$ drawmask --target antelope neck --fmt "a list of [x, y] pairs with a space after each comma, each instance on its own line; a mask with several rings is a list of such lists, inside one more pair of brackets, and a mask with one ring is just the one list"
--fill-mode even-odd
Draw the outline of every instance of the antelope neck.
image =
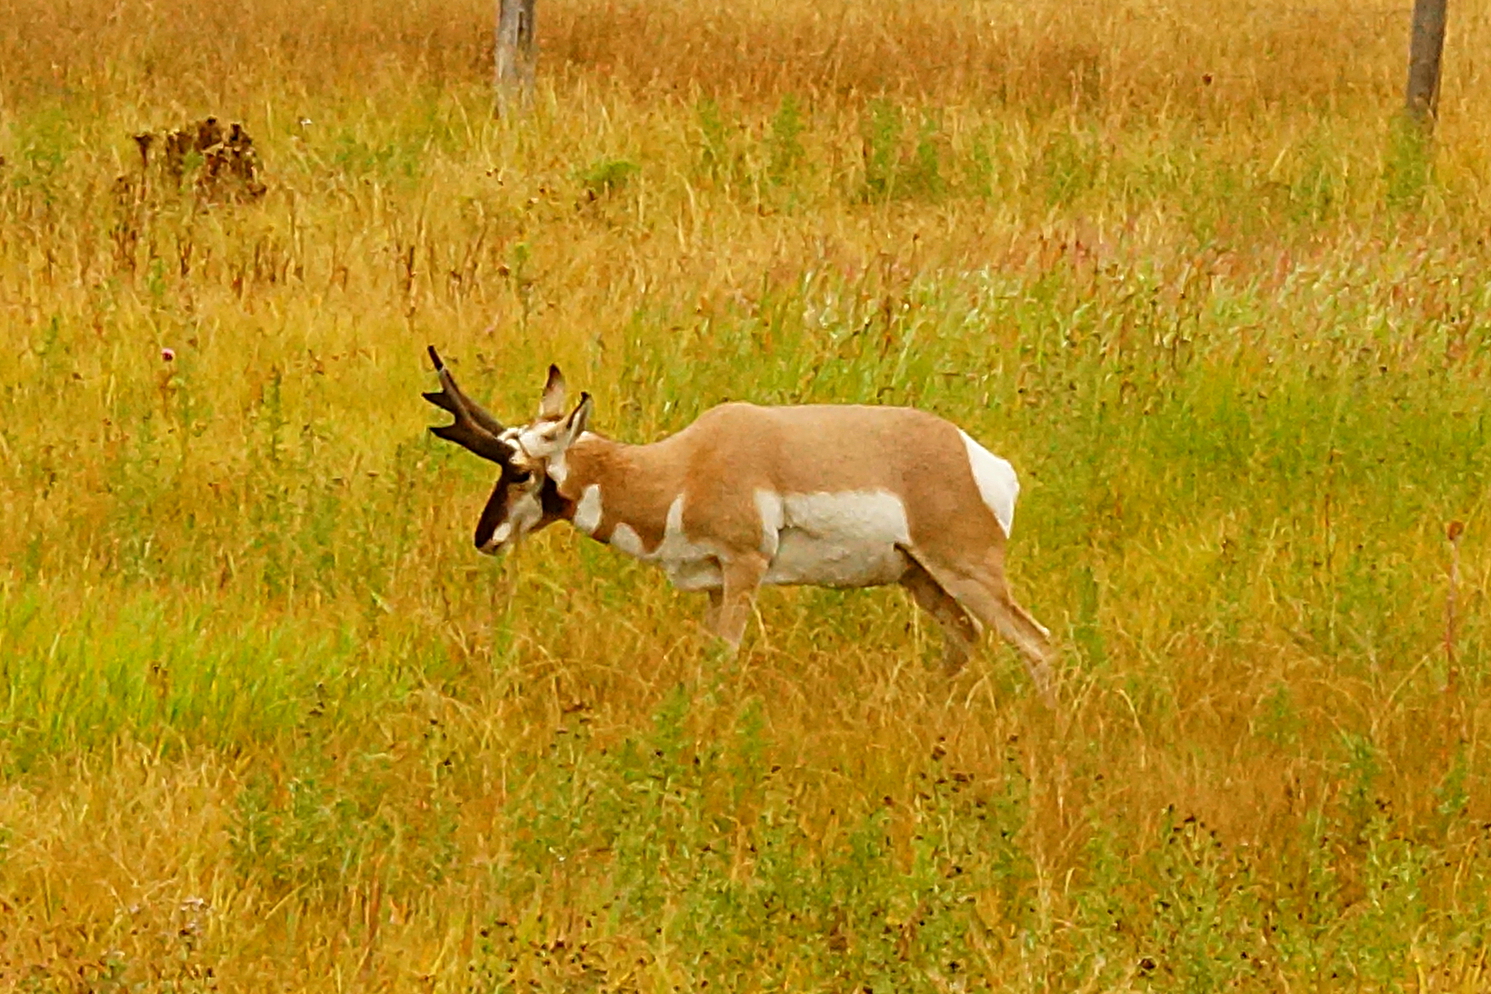
[[566, 455], [567, 475], [558, 492], [571, 504], [570, 520], [578, 529], [607, 544], [621, 525], [640, 538], [645, 548], [655, 547], [666, 533], [670, 510], [685, 490], [682, 468], [675, 463], [663, 444], [629, 445], [587, 432], [571, 446]]

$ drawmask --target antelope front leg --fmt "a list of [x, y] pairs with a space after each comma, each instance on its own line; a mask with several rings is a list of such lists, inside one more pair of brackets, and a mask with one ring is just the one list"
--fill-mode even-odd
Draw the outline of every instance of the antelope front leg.
[[[718, 611], [712, 611], [714, 632], [726, 642], [732, 652], [738, 650], [749, 618], [754, 597], [767, 568], [767, 560], [759, 554], [752, 554], [721, 562], [723, 589], [719, 594]], [[716, 595], [711, 592], [712, 607]]]
[[719, 616], [723, 599], [723, 591], [719, 589], [712, 589], [707, 591], [708, 600], [704, 613], [704, 625], [710, 632], [718, 632], [718, 626]]

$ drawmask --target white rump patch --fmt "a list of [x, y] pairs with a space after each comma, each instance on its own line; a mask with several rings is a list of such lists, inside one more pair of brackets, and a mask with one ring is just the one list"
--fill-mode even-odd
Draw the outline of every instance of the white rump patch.
[[1011, 533], [1015, 505], [1019, 490], [1018, 478], [1011, 464], [1007, 461], [991, 453], [965, 433], [960, 430], [968, 454], [971, 470], [979, 492], [984, 502], [993, 513], [1006, 536]]
[[[910, 543], [908, 520], [902, 500], [893, 493], [878, 490], [786, 495], [780, 499], [782, 512], [776, 552], [762, 583], [778, 585], [811, 585], [835, 587], [866, 587], [896, 582], [904, 573], [908, 563], [901, 547]], [[763, 513], [763, 529], [768, 523]]]
[[588, 535], [593, 535], [602, 521], [602, 510], [600, 484], [591, 484], [585, 488], [574, 512], [573, 523], [575, 527]]

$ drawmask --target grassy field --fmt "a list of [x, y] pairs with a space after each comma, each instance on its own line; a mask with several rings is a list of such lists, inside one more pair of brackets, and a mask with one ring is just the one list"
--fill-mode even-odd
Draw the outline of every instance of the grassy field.
[[[44, 991], [1480, 991], [1491, 985], [1491, 790], [1487, 390], [1491, 371], [1491, 7], [1454, 3], [1435, 156], [1393, 128], [1406, 46], [1407, 9], [1323, 0], [1302, 4], [777, 1], [540, 2], [540, 86], [528, 116], [491, 118], [487, 2], [0, 3], [0, 989]], [[724, 662], [698, 626], [701, 605], [646, 569], [558, 527], [504, 562], [476, 556], [469, 539], [493, 475], [485, 464], [429, 437], [427, 342], [440, 346], [468, 390], [511, 419], [530, 414], [550, 360], [597, 397], [596, 428], [627, 441], [660, 438], [722, 399], [912, 403], [949, 417], [1016, 464], [1025, 485], [1009, 561], [1016, 592], [1060, 643], [1057, 711], [1044, 709], [1010, 649], [993, 645], [951, 682], [936, 667], [937, 641], [901, 592], [766, 591], [740, 658]], [[194, 157], [179, 185], [130, 138], [211, 115], [244, 124], [257, 143], [262, 196], [206, 183]]]

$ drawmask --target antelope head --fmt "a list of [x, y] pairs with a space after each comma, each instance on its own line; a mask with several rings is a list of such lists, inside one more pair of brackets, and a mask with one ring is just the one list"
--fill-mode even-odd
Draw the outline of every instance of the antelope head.
[[454, 424], [430, 427], [432, 433], [498, 465], [499, 476], [477, 524], [473, 542], [480, 552], [496, 555], [514, 546], [525, 536], [569, 515], [571, 502], [560, 495], [557, 485], [565, 479], [565, 452], [584, 429], [592, 405], [588, 393], [567, 417], [563, 413], [565, 392], [563, 375], [551, 365], [537, 420], [525, 426], [507, 427], [462, 392], [434, 347], [427, 349], [440, 379], [441, 391], [423, 393], [424, 398], [454, 416]]
[[582, 392], [580, 402], [566, 415], [566, 386], [564, 378], [557, 366], [550, 365], [537, 417], [532, 423], [514, 430], [512, 439], [518, 451], [513, 461], [522, 468], [539, 474], [561, 486], [567, 477], [566, 452], [585, 430], [593, 405], [590, 395]]

